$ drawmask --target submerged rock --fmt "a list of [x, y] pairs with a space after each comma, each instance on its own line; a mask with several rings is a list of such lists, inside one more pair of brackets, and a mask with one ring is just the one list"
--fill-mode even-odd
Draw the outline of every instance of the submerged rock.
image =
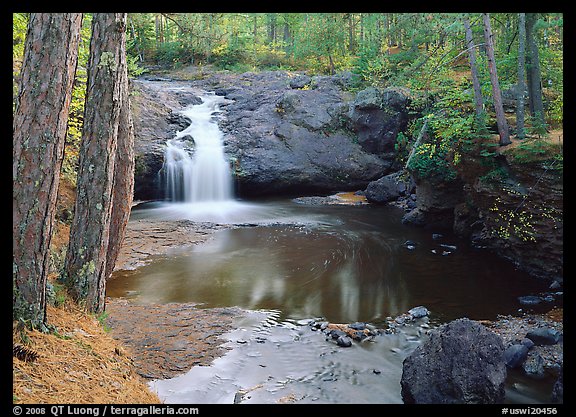
[[429, 338], [404, 360], [401, 381], [401, 392], [404, 403], [454, 404], [459, 403], [472, 403], [477, 404], [502, 403], [505, 395], [504, 386], [507, 372], [504, 357], [504, 347], [501, 337], [491, 332], [479, 323], [468, 319], [458, 319], [429, 332]]

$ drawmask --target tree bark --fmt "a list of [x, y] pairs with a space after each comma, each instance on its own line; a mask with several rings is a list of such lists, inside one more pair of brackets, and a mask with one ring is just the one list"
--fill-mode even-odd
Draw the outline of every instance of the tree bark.
[[534, 13], [526, 13], [526, 27], [527, 59], [527, 73], [529, 96], [529, 101], [530, 111], [534, 119], [538, 119], [538, 123], [545, 124], [541, 79], [541, 73], [540, 69], [538, 47], [535, 40], [534, 33], [534, 27], [537, 21], [537, 15]]
[[476, 62], [476, 56], [471, 27], [470, 26], [469, 20], [466, 16], [464, 19], [465, 34], [468, 48], [468, 52], [474, 93], [475, 109], [477, 117], [481, 117], [484, 112], [484, 107], [483, 100]]
[[[116, 157], [112, 195], [112, 208], [106, 266], [105, 279], [109, 278], [114, 269], [125, 234], [126, 227], [129, 219], [133, 199], [134, 177], [135, 158], [134, 151], [134, 133], [128, 89], [126, 87], [126, 93], [120, 110]], [[128, 87], [128, 75], [125, 71], [123, 84], [124, 82]]]
[[516, 130], [518, 139], [525, 139], [525, 130], [524, 126], [525, 110], [524, 93], [526, 88], [525, 79], [525, 42], [526, 38], [525, 17], [525, 13], [519, 13], [519, 21], [518, 25], [519, 29], [518, 34], [518, 39], [519, 43], [518, 50], [518, 80], [517, 103], [516, 113], [517, 119], [517, 123]]
[[493, 98], [499, 135], [500, 136], [499, 143], [502, 147], [511, 143], [508, 126], [504, 113], [496, 66], [495, 62], [494, 51], [489, 15], [488, 13], [483, 13], [484, 33], [489, 70], [492, 86]]
[[80, 152], [75, 213], [70, 232], [70, 237], [65, 266], [65, 281], [70, 290], [71, 295], [80, 303], [85, 302], [88, 310], [95, 313], [103, 312], [105, 305], [105, 292], [106, 268], [113, 198], [112, 193], [113, 178], [117, 149], [117, 141], [121, 109], [127, 94], [127, 87], [124, 75], [126, 71], [126, 53], [125, 49], [126, 13], [95, 13], [93, 16], [83, 133]]
[[64, 146], [74, 78], [77, 62], [82, 13], [31, 13], [28, 26], [18, 98], [13, 121], [13, 319], [22, 318], [32, 326], [45, 330], [46, 284], [49, 269], [49, 249], [53, 226], [60, 173], [64, 154]]

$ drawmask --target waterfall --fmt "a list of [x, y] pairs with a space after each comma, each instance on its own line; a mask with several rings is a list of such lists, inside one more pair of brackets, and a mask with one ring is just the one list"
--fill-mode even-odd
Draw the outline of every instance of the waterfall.
[[220, 112], [219, 105], [226, 99], [212, 94], [202, 97], [203, 103], [189, 107], [180, 112], [191, 120], [191, 124], [184, 130], [177, 133], [174, 139], [167, 141], [166, 145], [164, 167], [166, 196], [168, 200], [181, 202], [192, 203], [225, 202], [233, 199], [232, 178], [230, 167], [224, 153], [223, 142], [223, 136], [217, 124], [213, 119], [213, 115]]

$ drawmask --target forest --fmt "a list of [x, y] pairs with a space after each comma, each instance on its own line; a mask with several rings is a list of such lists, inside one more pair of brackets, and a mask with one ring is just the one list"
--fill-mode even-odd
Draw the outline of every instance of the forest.
[[[544, 357], [540, 381], [546, 374], [546, 395], [561, 403], [562, 363], [561, 330], [563, 267], [563, 13], [13, 13], [13, 286], [14, 402], [74, 402], [81, 397], [59, 396], [58, 389], [29, 397], [25, 380], [51, 386], [33, 364], [45, 355], [42, 346], [74, 341], [78, 328], [63, 322], [63, 310], [93, 319], [107, 343], [122, 344], [121, 327], [130, 322], [117, 303], [135, 292], [157, 309], [168, 309], [174, 303], [206, 303], [211, 308], [266, 309], [325, 334], [340, 347], [394, 332], [401, 325], [443, 328], [464, 317], [497, 320], [512, 311], [525, 323], [537, 322], [551, 334], [555, 351], [526, 350], [522, 363], [504, 366], [496, 394], [474, 393], [475, 402], [503, 402], [506, 379], [506, 401], [540, 401], [542, 397], [510, 397], [511, 369], [534, 373], [527, 365]], [[146, 279], [148, 262], [170, 271], [179, 261], [162, 266], [169, 247], [205, 246], [205, 239], [226, 236], [219, 228], [236, 237], [221, 247], [241, 242], [254, 251], [254, 264], [226, 263], [236, 252], [221, 254], [219, 267], [207, 266], [201, 255], [191, 276], [207, 276], [173, 298], [155, 299], [165, 292]], [[438, 272], [437, 292], [459, 289], [458, 267], [439, 263], [430, 253], [454, 257], [462, 268], [472, 269], [465, 293], [478, 291], [477, 285], [508, 293], [509, 300], [492, 295], [493, 306], [461, 306], [456, 311], [410, 287], [405, 276], [419, 276], [423, 264]], [[400, 348], [404, 368], [371, 397], [384, 402], [467, 402], [419, 392], [412, 384], [420, 364], [408, 370], [415, 345]], [[154, 396], [114, 397], [105, 392], [80, 402], [142, 402], [177, 401], [162, 384], [175, 374], [132, 369], [123, 372], [153, 375]], [[295, 253], [315, 237], [320, 241], [314, 248], [321, 260], [302, 264], [312, 272], [282, 277], [258, 277], [268, 250], [276, 250], [281, 270], [295, 270], [312, 252]], [[252, 387], [237, 390], [234, 401], [249, 401], [252, 388], [256, 402], [305, 402], [316, 397], [299, 387], [279, 398], [259, 395], [255, 378]], [[402, 252], [428, 251], [424, 257], [409, 261], [389, 248], [401, 241]], [[220, 150], [200, 163], [205, 132], [213, 132], [208, 148]], [[338, 311], [312, 301], [313, 296], [340, 299]], [[330, 227], [358, 223], [370, 228], [344, 232]], [[292, 239], [276, 249], [255, 243], [264, 237], [273, 242]], [[345, 199], [350, 211], [333, 212], [333, 200]], [[429, 311], [413, 310], [425, 304], [440, 315], [428, 322]], [[519, 344], [504, 337], [501, 354]], [[256, 229], [246, 242], [236, 229]], [[419, 330], [418, 347], [432, 343], [434, 337], [424, 338]], [[340, 260], [340, 240], [352, 251]], [[460, 248], [467, 246], [491, 255], [474, 255]], [[136, 270], [140, 284], [133, 284], [127, 270]], [[208, 202], [210, 217], [195, 210]], [[390, 274], [399, 283], [381, 283]], [[336, 219], [316, 224], [316, 216]], [[143, 256], [127, 267], [129, 256]], [[145, 315], [134, 326], [154, 320]], [[204, 325], [222, 312], [198, 321]], [[87, 340], [75, 344], [87, 352]], [[303, 239], [298, 228], [311, 228]], [[214, 289], [203, 287], [214, 278]]]

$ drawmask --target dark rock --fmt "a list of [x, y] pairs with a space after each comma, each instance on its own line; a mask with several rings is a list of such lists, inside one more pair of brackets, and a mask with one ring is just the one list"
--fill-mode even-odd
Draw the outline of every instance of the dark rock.
[[351, 347], [352, 345], [352, 340], [347, 336], [339, 336], [336, 342], [338, 346], [345, 347]]
[[521, 296], [517, 298], [521, 305], [535, 305], [539, 304], [543, 301], [541, 297], [537, 296]]
[[553, 289], [552, 290], [556, 289], [560, 289], [562, 286], [562, 284], [555, 280], [555, 281], [551, 282], [553, 283], [549, 286], [549, 289]]
[[365, 195], [368, 201], [372, 203], [381, 204], [396, 200], [400, 197], [410, 192], [410, 190], [414, 188], [414, 184], [409, 180], [403, 179], [400, 172], [396, 172], [385, 176], [375, 181], [370, 182], [366, 188]]
[[561, 368], [560, 371], [558, 378], [553, 387], [551, 399], [553, 403], [563, 403], [563, 368]]
[[502, 403], [505, 395], [504, 384], [506, 377], [506, 366], [504, 360], [504, 347], [501, 337], [488, 330], [479, 323], [468, 319], [458, 319], [429, 332], [429, 337], [404, 360], [401, 382], [401, 392], [404, 403], [424, 403], [441, 404], [464, 403]]
[[425, 317], [429, 315], [429, 311], [426, 307], [420, 306], [410, 309], [408, 312], [412, 317], [416, 319]]
[[356, 322], [354, 323], [348, 324], [348, 327], [355, 330], [362, 330], [366, 329], [366, 323], [360, 322]]
[[549, 328], [539, 328], [534, 330], [530, 331], [526, 334], [526, 338], [527, 338], [533, 341], [535, 345], [539, 346], [546, 345], [552, 345], [558, 343], [560, 339], [561, 334], [557, 330]]
[[406, 129], [408, 119], [407, 106], [410, 101], [408, 91], [394, 88], [387, 89], [380, 91], [372, 86], [359, 92], [351, 106], [348, 114], [351, 121], [352, 128], [357, 134], [358, 142], [366, 152], [382, 155], [395, 153], [394, 147], [398, 133]]
[[532, 378], [539, 379], [545, 377], [544, 360], [540, 354], [532, 351], [528, 356], [528, 357], [522, 365], [522, 367], [526, 375]]
[[507, 367], [512, 368], [516, 368], [522, 365], [526, 359], [528, 354], [529, 348], [522, 344], [515, 344], [510, 346], [505, 350], [504, 355], [505, 362]]
[[292, 89], [300, 89], [304, 88], [311, 83], [312, 80], [310, 76], [304, 75], [297, 75], [297, 76], [292, 79], [291, 79], [289, 84]]
[[525, 346], [526, 346], [528, 350], [535, 346], [535, 345], [533, 341], [527, 338], [523, 338], [520, 343]]
[[177, 130], [183, 130], [187, 128], [191, 124], [191, 120], [189, 118], [182, 114], [177, 112], [171, 112], [166, 118], [168, 122], [169, 123], [178, 127], [179, 129]]
[[347, 336], [347, 334], [341, 330], [333, 329], [328, 333], [332, 338], [333, 339], [337, 339], [340, 337]]
[[434, 240], [438, 240], [443, 238], [443, 235], [438, 233], [433, 233], [432, 235], [432, 239]]

